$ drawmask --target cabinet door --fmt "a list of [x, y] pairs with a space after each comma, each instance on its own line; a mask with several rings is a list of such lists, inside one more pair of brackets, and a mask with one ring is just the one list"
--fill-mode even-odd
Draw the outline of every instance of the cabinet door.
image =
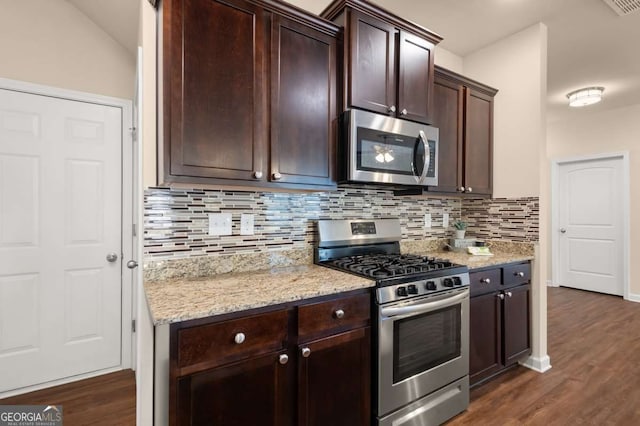
[[434, 96], [433, 123], [439, 130], [438, 161], [438, 186], [429, 187], [429, 191], [442, 192], [456, 192], [463, 184], [462, 180], [463, 168], [463, 140], [464, 100], [464, 87], [460, 84], [447, 79], [436, 77], [434, 84]]
[[398, 65], [398, 116], [406, 119], [429, 124], [432, 122], [432, 89], [434, 81], [434, 67], [433, 44], [421, 38], [400, 30]]
[[268, 129], [266, 106], [266, 31], [268, 27], [268, 16], [260, 7], [242, 0], [168, 0], [163, 7], [164, 23], [163, 39], [164, 81], [164, 182], [194, 182], [193, 178], [252, 179], [254, 172], [263, 170], [264, 149], [267, 145]]
[[491, 293], [470, 298], [470, 368], [469, 366], [470, 383], [474, 384], [498, 371], [502, 368], [501, 357], [501, 332], [502, 328], [501, 307], [501, 302], [496, 293]]
[[[298, 426], [370, 426], [371, 371], [370, 366], [370, 328], [366, 327], [307, 343], [299, 347], [299, 413]], [[305, 356], [306, 350], [310, 352]]]
[[272, 75], [271, 90], [271, 180], [282, 182], [316, 185], [335, 185], [334, 163], [336, 112], [336, 37], [327, 34], [280, 17], [274, 17], [272, 37], [271, 70]]
[[476, 194], [490, 195], [492, 191], [492, 170], [493, 148], [492, 143], [493, 121], [493, 98], [466, 87], [465, 145], [464, 164], [465, 173], [464, 180], [467, 191]]
[[396, 97], [396, 40], [397, 30], [392, 26], [367, 15], [355, 11], [351, 11], [350, 29], [351, 33], [350, 48], [350, 73], [348, 85], [349, 95], [348, 102], [350, 106], [357, 107], [380, 113], [396, 115], [390, 111], [397, 108]]
[[291, 366], [279, 364], [279, 356], [285, 353], [281, 352], [254, 358], [233, 364], [179, 378], [177, 384], [177, 413], [171, 417], [171, 425], [242, 426], [249, 425], [278, 426], [291, 424], [290, 405], [291, 396], [286, 393], [290, 387], [287, 382], [287, 371]]
[[504, 291], [505, 295], [504, 304], [504, 362], [507, 366], [515, 363], [525, 354], [530, 353], [530, 285], [524, 285]]

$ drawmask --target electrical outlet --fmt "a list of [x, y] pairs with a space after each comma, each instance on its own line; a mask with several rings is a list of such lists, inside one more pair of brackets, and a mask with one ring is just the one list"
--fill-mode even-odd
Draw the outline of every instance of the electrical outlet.
[[442, 225], [444, 229], [449, 227], [449, 214], [447, 213], [443, 213]]
[[430, 213], [425, 213], [424, 218], [424, 228], [431, 228], [432, 226], [432, 218]]
[[241, 214], [240, 227], [240, 235], [254, 235], [254, 215], [252, 214]]
[[209, 213], [209, 227], [208, 234], [214, 236], [228, 235], [232, 235], [232, 213]]

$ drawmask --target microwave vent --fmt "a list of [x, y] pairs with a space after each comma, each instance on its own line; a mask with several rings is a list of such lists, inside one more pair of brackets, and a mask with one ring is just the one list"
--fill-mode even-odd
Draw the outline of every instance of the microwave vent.
[[603, 0], [606, 4], [614, 10], [619, 16], [623, 16], [631, 14], [640, 11], [640, 0]]

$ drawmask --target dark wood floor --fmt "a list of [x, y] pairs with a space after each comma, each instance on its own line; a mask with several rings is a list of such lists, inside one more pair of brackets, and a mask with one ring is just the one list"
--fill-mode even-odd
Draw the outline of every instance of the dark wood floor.
[[[640, 304], [625, 301], [617, 297], [563, 288], [548, 288], [548, 346], [553, 368], [542, 375], [521, 366], [472, 391], [470, 408], [466, 412], [449, 422], [447, 426], [476, 425], [640, 425]], [[2, 400], [0, 404], [63, 404], [65, 425], [135, 425], [135, 379], [132, 371], [126, 370], [104, 376]]]
[[462, 425], [640, 425], [640, 304], [625, 301], [617, 297], [564, 288], [548, 288], [548, 350], [553, 368], [543, 375], [519, 366], [499, 378], [472, 391], [469, 410], [449, 422], [447, 426]]
[[65, 426], [104, 425], [135, 425], [136, 421], [135, 376], [131, 369], [118, 372], [63, 385], [0, 400], [0, 405], [63, 405], [63, 422]]

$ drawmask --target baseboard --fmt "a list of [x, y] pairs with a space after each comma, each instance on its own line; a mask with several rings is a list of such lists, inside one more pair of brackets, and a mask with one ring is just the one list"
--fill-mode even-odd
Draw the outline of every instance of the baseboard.
[[640, 303], [640, 294], [629, 293], [626, 299], [627, 300], [633, 302]]
[[543, 356], [545, 357], [538, 358], [531, 356], [525, 360], [519, 363], [525, 367], [533, 370], [540, 373], [543, 373], [551, 369], [550, 359], [548, 355]]
[[559, 284], [554, 284], [552, 280], [547, 280], [547, 286], [550, 287], [559, 287]]

